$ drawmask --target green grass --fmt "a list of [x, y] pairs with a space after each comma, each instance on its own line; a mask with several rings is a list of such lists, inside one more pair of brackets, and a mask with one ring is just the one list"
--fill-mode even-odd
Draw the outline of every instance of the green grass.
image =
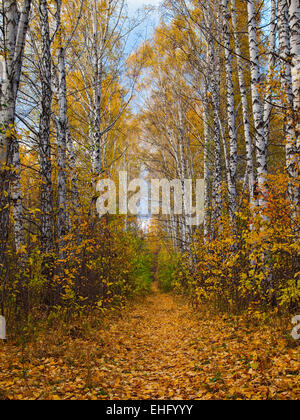
[[176, 255], [170, 255], [164, 252], [161, 252], [158, 257], [157, 279], [159, 280], [159, 285], [162, 291], [167, 293], [173, 290], [174, 286], [174, 279], [175, 273], [177, 269], [178, 264], [178, 260]]
[[145, 252], [140, 255], [136, 261], [135, 278], [136, 285], [135, 286], [136, 294], [141, 295], [146, 294], [150, 292], [153, 279], [152, 269], [153, 265], [153, 260], [151, 255]]

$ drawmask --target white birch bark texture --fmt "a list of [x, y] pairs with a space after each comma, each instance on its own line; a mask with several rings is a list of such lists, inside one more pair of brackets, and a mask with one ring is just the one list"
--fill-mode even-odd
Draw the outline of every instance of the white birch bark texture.
[[[286, 109], [285, 110], [285, 118], [284, 131], [286, 139], [286, 162], [287, 172], [291, 180], [293, 180], [297, 177], [296, 170], [296, 163], [295, 159], [296, 147], [296, 140], [294, 123], [292, 114], [293, 114], [294, 105], [292, 83], [292, 75], [290, 59], [291, 55], [290, 35], [289, 16], [289, 11], [288, 0], [278, 0], [278, 22], [279, 44], [281, 63], [281, 88], [285, 98], [284, 100]], [[289, 195], [291, 202], [294, 202], [294, 192], [293, 185], [289, 185]]]
[[16, 250], [20, 251], [25, 244], [24, 225], [23, 204], [22, 200], [21, 181], [21, 167], [19, 149], [19, 145], [17, 139], [13, 143], [13, 160], [12, 162], [14, 170], [14, 175], [12, 185], [11, 197], [13, 206], [14, 226], [14, 235]]
[[214, 11], [210, 2], [209, 6], [205, 12], [205, 24], [206, 28], [204, 35], [206, 38], [208, 63], [209, 81], [209, 94], [212, 100], [211, 100], [213, 111], [213, 124], [214, 162], [212, 176], [212, 201], [211, 224], [211, 237], [214, 238], [216, 233], [216, 225], [217, 221], [221, 215], [222, 209], [221, 185], [222, 179], [221, 145], [221, 129], [219, 116], [220, 114], [220, 60], [217, 56], [215, 41], [212, 32], [212, 31], [208, 29], [213, 27], [214, 15]]
[[71, 183], [71, 198], [73, 209], [71, 209], [77, 213], [80, 207], [80, 200], [78, 188], [78, 176], [76, 168], [76, 157], [74, 147], [74, 143], [70, 130], [69, 126], [68, 125], [67, 132], [67, 141], [68, 163], [68, 172], [70, 177]]
[[[8, 236], [9, 200], [11, 181], [15, 178], [18, 185], [18, 167], [16, 172], [13, 169], [8, 172], [7, 167], [15, 163], [19, 164], [18, 153], [19, 144], [15, 134], [15, 117], [17, 96], [22, 68], [26, 36], [28, 28], [31, 5], [31, 0], [24, 0], [21, 5], [21, 12], [18, 8], [18, 2], [13, 0], [3, 0], [2, 5], [3, 31], [3, 41], [2, 46], [5, 53], [2, 63], [1, 87], [0, 100], [0, 233], [0, 258], [2, 261]], [[22, 222], [22, 205], [19, 185], [14, 186], [18, 190], [17, 211], [20, 217], [17, 216], [16, 227], [16, 246], [19, 247], [19, 241], [23, 241], [22, 237], [23, 233]], [[13, 198], [17, 198], [16, 194]]]
[[[299, 181], [299, 165], [300, 143], [300, 0], [289, 0], [289, 11], [290, 33], [290, 39], [292, 63], [292, 80], [294, 121], [296, 141], [296, 152], [293, 159], [295, 163], [295, 172], [296, 182]], [[294, 193], [294, 202], [296, 207], [296, 211], [299, 212], [300, 202], [300, 195], [299, 186], [296, 185]]]
[[248, 107], [247, 91], [244, 73], [244, 69], [242, 56], [241, 43], [239, 37], [237, 19], [236, 4], [235, 0], [232, 0], [232, 17], [234, 40], [235, 47], [237, 59], [238, 75], [240, 91], [242, 105], [243, 117], [244, 134], [245, 138], [246, 150], [247, 170], [248, 184], [251, 203], [254, 203], [254, 197], [255, 175], [254, 171], [253, 150], [253, 144], [251, 135], [250, 124], [250, 119]]
[[40, 153], [41, 176], [42, 180], [41, 193], [41, 201], [42, 219], [41, 234], [44, 251], [47, 253], [53, 251], [53, 210], [52, 173], [51, 155], [50, 132], [51, 113], [52, 99], [51, 72], [51, 47], [47, 0], [40, 0], [39, 8], [41, 27], [42, 48], [41, 79], [42, 90], [40, 122], [39, 127]]
[[208, 243], [210, 236], [210, 216], [211, 212], [210, 191], [210, 186], [211, 180], [209, 156], [210, 137], [209, 122], [209, 106], [207, 98], [208, 91], [206, 85], [204, 96], [205, 94], [204, 103], [204, 177], [205, 187], [204, 210], [204, 243]]
[[57, 11], [56, 15], [57, 19], [57, 25], [59, 37], [58, 60], [57, 66], [58, 76], [58, 98], [59, 112], [57, 128], [57, 164], [58, 168], [57, 181], [58, 205], [57, 222], [57, 236], [59, 249], [61, 249], [65, 246], [63, 238], [67, 235], [69, 229], [67, 191], [67, 175], [66, 171], [67, 135], [68, 124], [67, 113], [67, 96], [66, 73], [65, 50], [62, 37], [61, 16], [61, 0], [57, 0]]
[[265, 135], [263, 112], [263, 108], [260, 94], [258, 89], [261, 75], [259, 61], [256, 12], [254, 0], [247, 0], [248, 18], [249, 46], [251, 65], [251, 81], [252, 103], [254, 123], [256, 142], [255, 149], [256, 147], [257, 174], [258, 202], [260, 209], [265, 205], [266, 176], [267, 174], [267, 143]]
[[235, 113], [233, 76], [232, 63], [231, 41], [229, 27], [230, 12], [228, 8], [229, 0], [222, 0], [223, 14], [223, 30], [224, 38], [225, 62], [227, 85], [227, 107], [228, 129], [230, 144], [228, 175], [229, 210], [231, 220], [234, 222], [237, 205], [237, 191], [236, 186], [237, 164], [237, 137]]
[[94, 69], [93, 91], [94, 95], [94, 104], [93, 137], [93, 157], [92, 159], [94, 172], [97, 177], [101, 174], [101, 139], [102, 138], [101, 131], [101, 115], [102, 93], [103, 65], [103, 56], [106, 39], [102, 39], [101, 34], [98, 29], [97, 7], [97, 3], [95, 0], [94, 14], [93, 37], [93, 43], [94, 61], [93, 65]]
[[271, 115], [273, 107], [272, 101], [273, 101], [273, 93], [272, 83], [274, 71], [275, 71], [276, 59], [275, 53], [276, 49], [277, 23], [277, 0], [271, 0], [271, 6], [270, 29], [269, 43], [268, 54], [268, 68], [267, 85], [265, 98], [264, 103], [264, 123], [265, 135], [267, 143], [269, 142], [270, 130]]
[[65, 57], [65, 52], [63, 47], [59, 47], [58, 60], [59, 98], [59, 109], [58, 132], [57, 140], [58, 176], [58, 214], [57, 218], [58, 240], [60, 243], [62, 239], [67, 233], [68, 229], [67, 199], [67, 187], [66, 164], [66, 148], [67, 128], [68, 124], [67, 119], [67, 103], [66, 80]]

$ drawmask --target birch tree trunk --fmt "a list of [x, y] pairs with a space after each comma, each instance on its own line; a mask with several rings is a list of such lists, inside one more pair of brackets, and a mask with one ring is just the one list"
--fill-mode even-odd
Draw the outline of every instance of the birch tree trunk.
[[233, 220], [234, 222], [237, 205], [237, 191], [236, 186], [237, 164], [237, 136], [235, 116], [234, 95], [233, 75], [232, 66], [232, 55], [231, 50], [229, 26], [228, 22], [230, 18], [228, 7], [229, 0], [223, 0], [222, 4], [223, 8], [223, 15], [224, 23], [223, 28], [224, 36], [225, 58], [225, 62], [227, 85], [227, 106], [228, 128], [230, 143], [229, 166], [228, 182], [229, 200], [229, 211], [232, 222]]
[[57, 152], [58, 176], [57, 180], [58, 186], [58, 204], [57, 227], [57, 231], [59, 246], [60, 248], [64, 246], [63, 237], [68, 233], [68, 227], [67, 194], [66, 158], [66, 148], [67, 128], [68, 124], [67, 117], [67, 104], [65, 57], [65, 52], [62, 46], [59, 48], [58, 59], [58, 68], [59, 90], [58, 94], [59, 96], [59, 111], [57, 143]]
[[222, 172], [221, 155], [221, 137], [219, 117], [220, 97], [220, 76], [219, 67], [217, 64], [218, 59], [215, 54], [216, 54], [213, 43], [214, 43], [212, 37], [209, 42], [210, 60], [211, 83], [213, 110], [214, 143], [214, 166], [213, 181], [212, 196], [213, 200], [212, 221], [212, 235], [215, 236], [216, 230], [216, 224], [221, 215], [222, 200], [221, 193]]
[[272, 83], [273, 75], [275, 70], [276, 60], [275, 54], [276, 48], [277, 21], [277, 4], [276, 0], [271, 0], [271, 5], [272, 9], [270, 21], [270, 35], [269, 39], [268, 64], [268, 73], [267, 90], [265, 99], [264, 104], [264, 126], [266, 142], [269, 143], [270, 127], [270, 122], [273, 105], [272, 103], [273, 97], [273, 90]]
[[254, 171], [253, 150], [253, 146], [250, 127], [250, 120], [248, 108], [247, 92], [244, 73], [242, 56], [241, 45], [238, 33], [237, 17], [236, 12], [236, 5], [235, 0], [232, 0], [232, 20], [233, 24], [234, 38], [238, 71], [238, 75], [240, 91], [242, 105], [243, 117], [244, 132], [246, 148], [247, 170], [248, 184], [251, 203], [255, 204], [254, 201], [254, 197], [255, 175]]
[[39, 9], [41, 25], [42, 47], [42, 60], [41, 79], [42, 88], [41, 111], [39, 130], [40, 150], [40, 158], [42, 185], [41, 188], [41, 201], [42, 219], [41, 234], [44, 251], [49, 254], [53, 249], [53, 211], [52, 172], [51, 155], [50, 132], [52, 98], [51, 75], [51, 60], [50, 37], [48, 13], [47, 0], [40, 0]]
[[59, 47], [58, 50], [58, 97], [59, 111], [57, 137], [57, 157], [58, 173], [57, 177], [58, 199], [57, 230], [57, 236], [59, 249], [63, 248], [65, 244], [63, 238], [67, 235], [69, 228], [67, 197], [67, 185], [66, 162], [67, 140], [67, 130], [68, 126], [67, 113], [67, 97], [66, 74], [65, 50], [62, 37], [61, 14], [61, 0], [57, 0], [57, 12], [56, 16], [57, 20], [58, 36]]
[[204, 103], [204, 177], [205, 187], [204, 210], [204, 243], [208, 243], [210, 236], [210, 216], [211, 212], [210, 191], [210, 179], [211, 175], [210, 173], [209, 150], [210, 137], [209, 126], [209, 107], [207, 99], [207, 87], [206, 87]]
[[[286, 162], [287, 172], [292, 182], [296, 177], [296, 163], [294, 158], [296, 151], [296, 139], [294, 123], [292, 116], [294, 105], [292, 83], [292, 76], [290, 59], [291, 53], [290, 36], [288, 0], [279, 0], [278, 5], [278, 17], [279, 41], [280, 55], [282, 59], [281, 72], [281, 85], [283, 93], [287, 97], [283, 100], [286, 102], [285, 119], [285, 124], [284, 128], [286, 140]], [[294, 202], [294, 191], [292, 183], [289, 184], [289, 196], [292, 203]]]
[[[13, 0], [3, 0], [2, 4], [3, 20], [3, 48], [5, 52], [3, 62], [3, 71], [1, 87], [0, 101], [0, 265], [3, 261], [8, 237], [9, 225], [9, 208], [10, 182], [15, 176], [9, 168], [13, 163], [13, 151], [18, 149], [18, 142], [15, 135], [15, 113], [17, 96], [22, 68], [26, 36], [28, 28], [29, 18], [31, 7], [31, 0], [23, 0], [21, 12], [19, 14], [17, 2]], [[22, 227], [20, 224], [17, 229], [21, 235], [15, 240], [18, 247], [18, 242], [22, 235]], [[22, 219], [22, 212], [20, 216]]]
[[76, 212], [80, 207], [80, 199], [78, 189], [78, 178], [76, 168], [76, 158], [74, 149], [74, 145], [73, 141], [69, 127], [67, 129], [67, 141], [68, 163], [68, 171], [70, 175], [71, 181], [71, 188], [72, 200], [73, 206]]
[[188, 166], [186, 146], [183, 119], [183, 113], [182, 106], [180, 102], [181, 98], [178, 99], [179, 107], [179, 141], [180, 169], [182, 186], [183, 196], [183, 218], [184, 244], [184, 250], [188, 250], [190, 257], [190, 261], [192, 261], [191, 247], [192, 237], [192, 228], [188, 222], [191, 216], [191, 203], [188, 202], [189, 195], [187, 189], [186, 181], [188, 177], [190, 171]]
[[0, 184], [0, 264], [4, 264], [4, 257], [9, 231], [9, 206], [10, 184], [11, 174], [8, 168], [11, 164], [12, 152], [12, 147], [15, 137], [14, 131], [15, 119], [15, 113], [16, 99], [14, 93], [13, 73], [14, 71], [14, 54], [16, 43], [16, 33], [18, 24], [17, 5], [15, 1], [11, 1], [5, 0], [3, 4], [4, 37], [5, 41], [4, 47], [5, 53], [5, 57], [3, 73], [3, 81], [1, 87], [0, 122], [1, 126], [0, 133], [1, 137], [0, 146], [0, 164], [1, 162]]
[[289, 10], [290, 32], [290, 39], [292, 62], [292, 80], [293, 100], [294, 122], [296, 142], [296, 152], [293, 157], [292, 160], [295, 167], [295, 173], [294, 175], [296, 183], [296, 187], [294, 189], [294, 202], [297, 214], [299, 212], [300, 206], [300, 194], [298, 182], [299, 184], [299, 166], [300, 144], [300, 0], [289, 0]]
[[21, 167], [19, 149], [19, 145], [17, 139], [13, 143], [13, 150], [12, 152], [13, 156], [13, 160], [12, 164], [15, 172], [14, 177], [12, 184], [12, 190], [11, 194], [13, 207], [14, 225], [15, 245], [17, 251], [20, 251], [25, 244], [24, 228], [23, 207], [21, 187], [21, 178], [20, 180], [21, 172]]
[[251, 82], [252, 102], [253, 112], [256, 143], [257, 178], [257, 184], [259, 192], [258, 199], [258, 204], [261, 210], [265, 204], [266, 176], [267, 174], [267, 143], [265, 135], [263, 112], [262, 103], [258, 87], [260, 80], [261, 72], [260, 74], [257, 34], [257, 26], [255, 6], [254, 0], [247, 1], [248, 15], [249, 48], [250, 52], [251, 68]]
[[94, 64], [93, 62], [94, 70], [94, 78], [93, 82], [94, 90], [94, 107], [93, 136], [93, 165], [96, 177], [100, 176], [101, 170], [101, 137], [102, 139], [101, 130], [101, 114], [102, 92], [102, 84], [103, 70], [102, 66], [103, 54], [103, 41], [100, 36], [98, 28], [97, 5], [95, 1], [94, 13], [95, 13], [94, 19], [93, 36]]

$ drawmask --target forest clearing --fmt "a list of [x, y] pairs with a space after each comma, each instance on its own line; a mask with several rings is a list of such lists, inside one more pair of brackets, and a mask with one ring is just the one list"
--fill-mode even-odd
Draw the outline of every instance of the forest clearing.
[[150, 0], [148, 5], [141, 0], [0, 0], [0, 400], [72, 400], [76, 399], [113, 400], [291, 400], [300, 398], [300, 79], [300, 0]]

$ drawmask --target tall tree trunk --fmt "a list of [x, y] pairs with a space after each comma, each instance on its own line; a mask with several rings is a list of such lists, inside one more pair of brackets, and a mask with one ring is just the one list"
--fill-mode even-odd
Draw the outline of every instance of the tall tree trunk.
[[276, 49], [277, 20], [277, 5], [276, 0], [271, 0], [271, 5], [272, 9], [270, 21], [270, 35], [269, 40], [268, 63], [268, 71], [267, 90], [265, 99], [264, 104], [264, 124], [265, 136], [267, 143], [269, 142], [270, 130], [270, 123], [272, 110], [273, 106], [272, 102], [273, 98], [273, 88], [272, 83], [274, 71], [275, 71], [276, 59], [275, 53]]
[[[290, 40], [292, 61], [292, 80], [293, 100], [294, 122], [296, 142], [296, 152], [293, 157], [293, 161], [295, 166], [295, 181], [299, 183], [299, 166], [300, 144], [300, 0], [289, 0], [289, 10], [290, 32], [291, 36]], [[297, 214], [300, 209], [300, 197], [299, 184], [294, 188], [294, 202], [296, 209]]]
[[47, 0], [40, 0], [39, 9], [41, 25], [42, 45], [42, 60], [41, 79], [42, 88], [41, 111], [39, 130], [40, 150], [41, 178], [42, 176], [41, 197], [42, 223], [41, 232], [44, 251], [49, 254], [53, 249], [53, 207], [52, 176], [50, 133], [51, 112], [52, 102], [51, 71], [51, 60], [50, 37]]
[[294, 202], [294, 190], [293, 183], [297, 175], [296, 172], [296, 162], [294, 157], [296, 152], [296, 140], [294, 122], [292, 116], [292, 112], [294, 107], [292, 83], [292, 76], [290, 59], [291, 53], [290, 38], [289, 13], [288, 0], [279, 0], [278, 5], [278, 17], [279, 41], [280, 55], [282, 59], [281, 70], [281, 87], [285, 97], [284, 101], [286, 107], [285, 114], [285, 124], [284, 129], [286, 140], [286, 162], [287, 172], [291, 181], [289, 188], [289, 196], [292, 203]]
[[57, 180], [58, 184], [58, 204], [57, 227], [57, 233], [59, 246], [60, 248], [64, 247], [63, 237], [67, 234], [69, 225], [68, 219], [67, 202], [67, 182], [66, 169], [67, 129], [68, 125], [67, 116], [67, 103], [65, 57], [65, 52], [62, 46], [59, 48], [58, 59], [58, 68], [59, 90], [58, 94], [59, 96], [59, 112], [57, 140], [58, 168], [58, 176]]
[[28, 26], [31, 7], [31, 0], [24, 0], [22, 4], [22, 9], [20, 14], [18, 10], [17, 2], [13, 0], [3, 0], [2, 4], [3, 18], [4, 57], [3, 80], [1, 85], [0, 106], [0, 264], [3, 264], [9, 230], [9, 210], [10, 182], [14, 177], [14, 169], [10, 167], [13, 163], [13, 146], [17, 140], [15, 134], [15, 112], [17, 96], [22, 68], [25, 43]]
[[59, 44], [58, 51], [58, 62], [57, 66], [58, 72], [58, 96], [59, 114], [57, 128], [57, 156], [58, 172], [57, 177], [58, 199], [57, 230], [58, 245], [60, 253], [62, 259], [64, 255], [61, 251], [65, 245], [64, 238], [67, 234], [69, 229], [69, 219], [67, 199], [67, 175], [66, 171], [67, 135], [68, 126], [67, 111], [67, 96], [66, 73], [65, 51], [62, 31], [61, 12], [62, 0], [57, 0], [57, 7], [56, 16], [58, 32], [58, 40]]
[[95, 174], [98, 177], [100, 174], [102, 169], [101, 160], [101, 141], [102, 137], [101, 132], [101, 114], [102, 92], [102, 79], [103, 75], [102, 62], [102, 49], [99, 50], [99, 36], [98, 27], [97, 8], [95, 4], [95, 8], [94, 25], [93, 32], [94, 66], [94, 78], [93, 83], [94, 89], [94, 105], [93, 136], [93, 167]]
[[11, 198], [12, 198], [14, 221], [14, 231], [16, 251], [20, 251], [25, 244], [24, 228], [23, 207], [21, 187], [21, 178], [20, 180], [21, 172], [21, 167], [19, 149], [19, 145], [16, 139], [13, 144], [13, 152], [12, 150], [13, 158], [13, 166], [15, 173], [12, 185]]
[[248, 108], [247, 92], [244, 73], [243, 66], [242, 53], [238, 30], [236, 8], [235, 0], [232, 0], [232, 18], [234, 35], [235, 47], [237, 58], [238, 74], [242, 106], [243, 116], [244, 133], [245, 139], [246, 148], [247, 170], [248, 183], [250, 198], [251, 203], [255, 204], [254, 201], [254, 197], [255, 175], [254, 171], [253, 150], [253, 145], [251, 135], [250, 124], [250, 120]]
[[225, 58], [225, 62], [227, 85], [227, 106], [228, 128], [230, 143], [229, 166], [228, 171], [229, 169], [228, 179], [229, 183], [228, 187], [229, 195], [229, 210], [231, 219], [234, 223], [237, 206], [237, 191], [236, 186], [237, 164], [237, 136], [235, 116], [234, 95], [233, 75], [232, 66], [232, 58], [230, 38], [229, 25], [230, 14], [228, 8], [229, 0], [223, 0], [223, 15], [224, 23], [223, 28], [224, 36]]
[[260, 73], [258, 49], [257, 30], [257, 24], [255, 6], [255, 0], [247, 0], [248, 14], [248, 21], [249, 43], [251, 66], [251, 80], [252, 102], [253, 112], [256, 143], [257, 178], [257, 184], [259, 192], [258, 200], [258, 204], [261, 209], [265, 206], [266, 179], [267, 171], [267, 143], [265, 134], [262, 102], [259, 91], [259, 86], [261, 73]]
[[210, 170], [209, 151], [210, 141], [209, 118], [209, 106], [207, 98], [208, 91], [206, 86], [205, 92], [204, 107], [204, 177], [205, 187], [204, 210], [204, 243], [208, 243], [210, 236], [210, 216], [211, 212], [210, 191], [210, 187], [211, 177]]
[[[178, 129], [179, 133], [178, 137], [179, 153], [178, 152], [179, 158], [179, 162], [178, 160], [179, 165], [178, 169], [179, 171], [181, 184], [182, 186], [183, 198], [185, 198], [185, 187], [186, 167], [185, 154], [184, 137], [183, 120], [183, 116], [180, 102], [181, 98], [178, 96]], [[187, 250], [188, 234], [187, 230], [185, 205], [183, 205], [183, 213], [180, 219], [181, 236], [181, 241], [182, 251], [184, 252]]]
[[74, 145], [73, 141], [69, 127], [67, 129], [67, 141], [68, 163], [68, 171], [70, 175], [71, 181], [71, 193], [72, 197], [71, 201], [72, 201], [73, 210], [77, 211], [80, 207], [80, 200], [78, 188], [78, 177], [76, 169], [76, 158], [74, 149]]
[[210, 36], [209, 43], [209, 47], [211, 80], [210, 79], [213, 110], [214, 143], [214, 169], [213, 178], [212, 197], [213, 201], [212, 218], [212, 236], [214, 237], [216, 233], [216, 225], [221, 215], [222, 201], [221, 191], [222, 175], [221, 152], [221, 130], [219, 118], [220, 106], [220, 77], [219, 66], [216, 62], [220, 59], [216, 55], [213, 38]]

